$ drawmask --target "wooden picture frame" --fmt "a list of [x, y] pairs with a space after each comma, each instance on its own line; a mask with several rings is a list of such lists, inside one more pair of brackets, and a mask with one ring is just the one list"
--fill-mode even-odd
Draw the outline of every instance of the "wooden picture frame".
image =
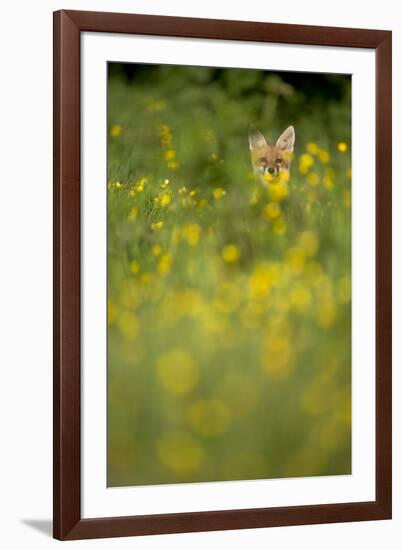
[[[391, 518], [392, 501], [391, 466], [391, 272], [392, 228], [391, 211], [391, 94], [392, 34], [388, 31], [232, 21], [62, 10], [54, 13], [54, 537], [61, 540], [250, 528], [387, 519]], [[270, 508], [228, 510], [204, 512], [81, 519], [81, 435], [80, 368], [81, 343], [80, 330], [81, 309], [80, 136], [80, 38], [82, 32], [142, 34], [146, 35], [279, 43], [374, 49], [376, 58], [376, 497], [375, 501]]]

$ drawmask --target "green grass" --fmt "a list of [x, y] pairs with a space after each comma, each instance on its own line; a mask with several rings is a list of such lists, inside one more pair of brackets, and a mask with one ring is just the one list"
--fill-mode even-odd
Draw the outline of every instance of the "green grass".
[[[307, 86], [295, 87], [283, 76], [259, 71], [230, 69], [218, 72], [207, 68], [168, 67], [141, 68], [130, 82], [115, 70], [110, 74], [108, 92], [108, 303], [108, 486], [343, 474], [351, 471], [351, 315], [350, 292], [351, 260], [350, 77], [306, 77]], [[288, 196], [281, 201], [255, 180], [252, 172], [247, 136], [249, 125], [254, 124], [272, 141], [291, 123], [295, 127], [296, 139]]]

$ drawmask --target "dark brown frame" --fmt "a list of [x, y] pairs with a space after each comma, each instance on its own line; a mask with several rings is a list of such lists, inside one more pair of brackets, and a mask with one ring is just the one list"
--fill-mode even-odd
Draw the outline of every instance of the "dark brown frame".
[[[392, 162], [391, 97], [392, 33], [388, 31], [249, 22], [62, 10], [54, 13], [54, 537], [63, 540], [278, 526], [391, 519], [392, 501], [391, 396], [391, 299], [391, 249], [391, 166]], [[376, 64], [376, 500], [371, 502], [347, 503], [189, 513], [82, 519], [80, 503], [81, 485], [80, 452], [80, 252], [80, 36], [83, 31], [167, 36], [364, 48], [375, 48]]]

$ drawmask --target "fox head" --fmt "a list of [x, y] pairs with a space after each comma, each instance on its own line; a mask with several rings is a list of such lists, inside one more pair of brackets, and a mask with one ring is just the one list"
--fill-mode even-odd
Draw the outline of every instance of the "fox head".
[[267, 142], [262, 133], [257, 130], [251, 130], [249, 133], [249, 143], [253, 167], [256, 173], [262, 176], [269, 175], [274, 177], [279, 175], [283, 172], [289, 172], [295, 138], [295, 132], [293, 126], [289, 126], [279, 137], [275, 145], [272, 145]]

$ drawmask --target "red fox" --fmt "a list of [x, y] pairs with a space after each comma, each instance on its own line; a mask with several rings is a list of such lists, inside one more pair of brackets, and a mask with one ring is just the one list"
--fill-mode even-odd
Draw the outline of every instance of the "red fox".
[[249, 133], [249, 142], [253, 167], [256, 174], [260, 176], [262, 182], [266, 185], [271, 181], [279, 180], [287, 182], [289, 178], [289, 173], [295, 139], [295, 132], [293, 126], [289, 126], [280, 136], [274, 146], [267, 142], [262, 133], [257, 130], [251, 130]]

